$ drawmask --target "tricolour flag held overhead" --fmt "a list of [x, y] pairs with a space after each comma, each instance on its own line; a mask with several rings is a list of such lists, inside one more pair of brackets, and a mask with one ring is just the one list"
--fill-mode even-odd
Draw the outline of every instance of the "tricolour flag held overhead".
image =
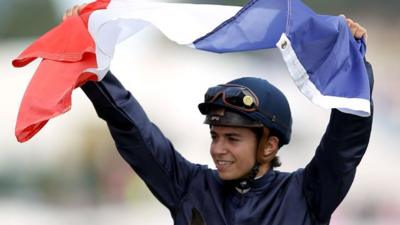
[[348, 28], [344, 18], [339, 16], [326, 16], [316, 14], [299, 0], [252, 0], [243, 7], [210, 5], [169, 3], [145, 3], [128, 0], [97, 0], [84, 8], [79, 16], [70, 17], [41, 37], [30, 46], [13, 61], [13, 65], [17, 67], [24, 66], [37, 58], [43, 58], [26, 91], [20, 107], [16, 128], [17, 139], [21, 142], [27, 141], [33, 136], [52, 118], [69, 110], [71, 106], [71, 94], [74, 89], [89, 80], [101, 80], [109, 69], [116, 45], [148, 26], [154, 26], [171, 40], [179, 44], [202, 50], [221, 53], [265, 49], [277, 47], [280, 51], [292, 77], [301, 92], [314, 103], [325, 108], [337, 108], [342, 111], [362, 116], [370, 116], [370, 91], [367, 73], [363, 62], [365, 47], [363, 40], [355, 40]]

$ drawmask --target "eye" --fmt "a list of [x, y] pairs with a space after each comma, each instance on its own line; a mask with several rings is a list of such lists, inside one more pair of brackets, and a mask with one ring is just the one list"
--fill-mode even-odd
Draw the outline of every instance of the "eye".
[[229, 137], [228, 140], [232, 142], [236, 142], [241, 141], [237, 138], [233, 137]]

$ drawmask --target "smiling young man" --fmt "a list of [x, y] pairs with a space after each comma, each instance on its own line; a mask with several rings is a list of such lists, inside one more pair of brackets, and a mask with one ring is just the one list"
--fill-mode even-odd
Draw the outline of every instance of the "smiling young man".
[[[90, 82], [81, 87], [94, 105], [99, 116], [106, 121], [119, 152], [144, 181], [157, 199], [169, 209], [176, 225], [196, 224], [239, 224], [243, 225], [264, 224], [288, 225], [329, 224], [331, 214], [343, 199], [351, 186], [357, 166], [368, 145], [372, 121], [372, 117], [360, 117], [332, 110], [331, 118], [325, 134], [311, 162], [304, 168], [291, 173], [285, 173], [273, 169], [280, 164], [276, 155], [279, 148], [290, 141], [292, 119], [288, 102], [283, 94], [266, 80], [248, 77], [235, 80], [228, 83], [209, 88], [206, 93], [204, 102], [199, 105], [200, 112], [206, 116], [205, 123], [209, 124], [212, 141], [210, 148], [210, 152], [216, 166], [217, 170], [189, 162], [177, 152], [169, 141], [148, 118], [139, 104], [110, 72], [101, 82]], [[367, 62], [367, 68], [372, 80], [372, 70]]]
[[[361, 117], [341, 112], [333, 108], [327, 129], [311, 161], [302, 169], [289, 173], [281, 172], [273, 168], [280, 165], [277, 150], [290, 142], [292, 120], [289, 104], [279, 89], [263, 79], [248, 77], [238, 79], [208, 89], [203, 102], [199, 104], [199, 111], [206, 116], [205, 123], [209, 125], [212, 142], [209, 151], [218, 170], [211, 170], [206, 166], [191, 163], [178, 153], [171, 143], [149, 119], [139, 103], [119, 82], [110, 71], [101, 82], [87, 82], [82, 88], [93, 104], [99, 117], [106, 121], [117, 148], [121, 155], [144, 181], [157, 199], [169, 209], [175, 225], [199, 224], [216, 225], [260, 225], [322, 225], [329, 224], [331, 215], [346, 195], [353, 181], [357, 167], [368, 145], [372, 123], [372, 117]], [[350, 29], [356, 38], [366, 37], [365, 29], [348, 19]], [[371, 65], [365, 63], [369, 75], [372, 90], [373, 78]]]

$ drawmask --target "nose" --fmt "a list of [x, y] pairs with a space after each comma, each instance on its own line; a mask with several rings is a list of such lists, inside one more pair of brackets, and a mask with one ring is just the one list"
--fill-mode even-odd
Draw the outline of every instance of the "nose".
[[225, 154], [229, 151], [228, 150], [227, 146], [225, 142], [221, 137], [221, 139], [215, 140], [211, 143], [211, 148], [210, 150], [212, 155], [218, 155]]

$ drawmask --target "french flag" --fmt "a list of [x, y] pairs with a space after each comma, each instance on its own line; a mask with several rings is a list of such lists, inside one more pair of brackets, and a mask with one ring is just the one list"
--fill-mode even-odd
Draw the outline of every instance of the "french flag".
[[304, 95], [314, 103], [327, 109], [336, 108], [344, 112], [362, 116], [370, 116], [370, 90], [368, 77], [363, 60], [365, 55], [366, 47], [363, 40], [355, 40], [347, 26], [345, 19], [340, 16], [329, 16], [316, 14], [299, 0], [252, 0], [242, 7], [232, 6], [170, 3], [145, 3], [132, 0], [98, 0], [87, 5], [78, 16], [70, 17], [41, 37], [25, 50], [12, 62], [15, 67], [23, 67], [37, 58], [43, 58], [24, 95], [18, 116], [15, 133], [18, 141], [25, 142], [35, 135], [50, 119], [68, 111], [71, 107], [71, 99], [72, 91], [89, 80], [100, 81], [109, 69], [116, 45], [148, 26], [154, 26], [173, 42], [196, 49], [220, 53], [257, 50], [261, 49], [278, 48], [296, 85]]

